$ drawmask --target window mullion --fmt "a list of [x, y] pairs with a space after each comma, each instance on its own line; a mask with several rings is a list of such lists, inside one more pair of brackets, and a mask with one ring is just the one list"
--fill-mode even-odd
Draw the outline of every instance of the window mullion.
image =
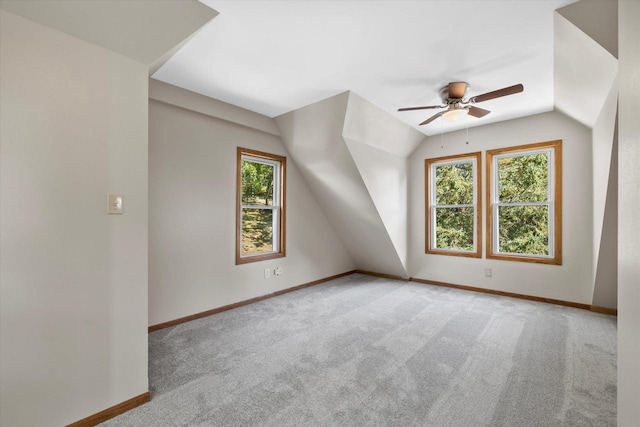
[[547, 201], [548, 202], [509, 202], [495, 203], [499, 206], [515, 206], [513, 207], [522, 206], [542, 206], [549, 205], [552, 203]]
[[449, 205], [434, 205], [435, 208], [457, 208], [470, 207], [474, 207], [477, 205], [475, 204], [453, 204]]
[[274, 209], [275, 207], [276, 206], [270, 205], [258, 205], [246, 204], [242, 204], [241, 207], [243, 209]]

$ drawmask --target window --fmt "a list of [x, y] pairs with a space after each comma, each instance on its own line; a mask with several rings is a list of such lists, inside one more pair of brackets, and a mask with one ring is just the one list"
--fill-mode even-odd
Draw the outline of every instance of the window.
[[487, 198], [488, 202], [487, 227], [487, 258], [555, 264], [561, 265], [562, 191], [562, 140], [547, 142], [487, 151]]
[[425, 160], [425, 186], [427, 193], [426, 202], [426, 253], [474, 257], [481, 257], [480, 230], [480, 185], [481, 181], [479, 167], [481, 152]]
[[236, 264], [240, 264], [281, 257], [285, 257], [285, 231], [286, 157], [279, 156], [238, 147], [237, 154], [237, 215], [236, 238]]

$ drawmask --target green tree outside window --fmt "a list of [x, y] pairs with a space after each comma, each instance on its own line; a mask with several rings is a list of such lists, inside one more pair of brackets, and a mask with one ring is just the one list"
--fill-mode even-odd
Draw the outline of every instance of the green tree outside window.
[[240, 264], [276, 258], [285, 256], [286, 218], [285, 212], [286, 186], [286, 157], [239, 147], [237, 154], [237, 213], [236, 246], [236, 264]]
[[561, 243], [562, 239], [562, 140], [551, 141], [497, 149], [487, 151], [487, 170], [490, 175], [488, 186], [488, 220], [487, 224], [490, 238], [487, 242], [487, 257], [505, 260], [534, 262], [559, 265], [562, 261]]
[[480, 213], [480, 172], [478, 168], [480, 161], [480, 152], [462, 155], [425, 160], [425, 171], [427, 182], [427, 247], [426, 252], [436, 254], [477, 257], [481, 257], [481, 249], [479, 241]]

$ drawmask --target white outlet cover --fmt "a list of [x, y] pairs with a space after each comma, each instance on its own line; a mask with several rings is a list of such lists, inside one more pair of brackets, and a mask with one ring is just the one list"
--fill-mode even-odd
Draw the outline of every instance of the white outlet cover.
[[107, 214], [123, 214], [123, 196], [118, 194], [107, 194]]

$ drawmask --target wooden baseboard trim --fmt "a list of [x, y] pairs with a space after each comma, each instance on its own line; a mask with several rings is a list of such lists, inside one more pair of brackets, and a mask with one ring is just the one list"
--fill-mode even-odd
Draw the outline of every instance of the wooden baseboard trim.
[[327, 277], [303, 284], [257, 297], [187, 316], [158, 324], [147, 327], [149, 333], [169, 327], [240, 307], [246, 305], [325, 282], [356, 273], [402, 281], [409, 281], [464, 290], [484, 293], [553, 304], [583, 309], [605, 314], [613, 315], [617, 315], [617, 310], [613, 309], [566, 301], [488, 289], [410, 277], [405, 277], [362, 270], [354, 270]]
[[592, 305], [590, 308], [591, 311], [604, 314], [617, 316], [617, 309], [615, 309], [604, 307], [596, 306]]
[[386, 274], [374, 272], [363, 270], [355, 270], [354, 273], [356, 273], [385, 278], [395, 280], [406, 281], [410, 281], [411, 279], [410, 277], [406, 276], [407, 277]]
[[222, 312], [267, 299], [315, 285], [349, 275], [353, 274], [357, 271], [355, 270], [350, 271], [327, 277], [275, 292], [246, 300], [241, 301], [213, 309], [180, 318], [154, 325], [148, 327], [148, 333], [173, 326]]
[[149, 402], [151, 397], [150, 392], [146, 392], [121, 403], [113, 406], [83, 419], [68, 425], [67, 427], [92, 427], [103, 422], [128, 411], [145, 403]]
[[566, 301], [540, 297], [508, 292], [462, 285], [453, 284], [444, 282], [414, 278], [411, 278], [411, 281], [438, 286], [453, 288], [464, 290], [484, 293], [509, 297], [553, 304], [583, 309], [587, 310], [591, 310], [592, 306], [591, 305]]

